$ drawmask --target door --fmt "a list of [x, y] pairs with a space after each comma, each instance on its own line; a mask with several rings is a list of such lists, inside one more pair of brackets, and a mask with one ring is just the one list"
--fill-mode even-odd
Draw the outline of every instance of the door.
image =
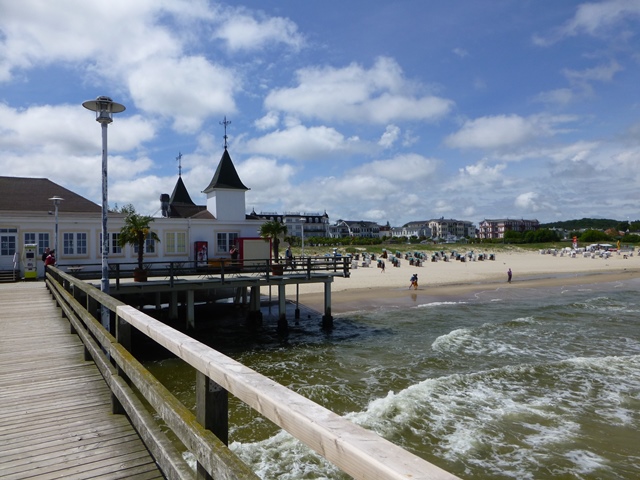
[[[15, 233], [10, 231], [0, 232], [0, 270], [10, 270], [14, 268], [14, 256], [16, 252], [17, 242], [17, 228]], [[16, 257], [17, 263], [15, 268], [19, 268], [19, 259]], [[2, 229], [5, 230], [13, 230], [11, 229]]]

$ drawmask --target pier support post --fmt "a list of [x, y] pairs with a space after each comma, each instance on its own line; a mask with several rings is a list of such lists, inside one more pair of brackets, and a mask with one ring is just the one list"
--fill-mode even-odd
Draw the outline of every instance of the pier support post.
[[160, 311], [161, 309], [162, 301], [161, 303], [162, 297], [161, 292], [156, 292], [155, 297], [155, 307], [156, 311]]
[[262, 322], [262, 313], [260, 309], [260, 288], [258, 284], [251, 286], [250, 295], [249, 306], [248, 321], [253, 324], [260, 325]]
[[324, 304], [325, 312], [322, 318], [322, 328], [325, 330], [333, 330], [333, 318], [331, 314], [331, 278], [325, 282], [324, 295]]
[[194, 296], [194, 290], [189, 290], [186, 292], [187, 296], [187, 327], [195, 329], [195, 319]]
[[169, 312], [169, 317], [172, 321], [178, 318], [178, 292], [176, 291], [171, 291], [170, 301]]
[[[210, 430], [226, 445], [228, 445], [228, 392], [219, 385], [210, 379], [204, 374], [198, 371], [196, 381], [196, 419], [203, 427]], [[199, 463], [197, 466], [197, 479], [213, 479]]]
[[278, 285], [278, 316], [278, 332], [284, 332], [288, 331], [288, 325], [286, 317], [286, 286], [283, 282]]

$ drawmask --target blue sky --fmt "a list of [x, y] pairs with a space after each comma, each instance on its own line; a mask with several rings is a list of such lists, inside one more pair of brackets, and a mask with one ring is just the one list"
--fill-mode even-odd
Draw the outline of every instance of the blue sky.
[[237, 3], [196, 0], [57, 0], [0, 0], [0, 172], [10, 176], [46, 177], [100, 204], [101, 198], [101, 127], [81, 103], [105, 94], [128, 108], [109, 126], [109, 199], [111, 206], [132, 203], [141, 213], [157, 214], [160, 193], [171, 193], [178, 176], [177, 154], [181, 153], [182, 177], [195, 203], [206, 203], [202, 190], [208, 185], [223, 151], [223, 118], [228, 118], [229, 151], [244, 184], [248, 186], [247, 209], [259, 212], [328, 212], [330, 219], [369, 220], [399, 226], [409, 221], [443, 217], [478, 222], [486, 218], [536, 218], [542, 222], [589, 217], [637, 220], [640, 180], [640, 1], [470, 0], [343, 1], [253, 0]]

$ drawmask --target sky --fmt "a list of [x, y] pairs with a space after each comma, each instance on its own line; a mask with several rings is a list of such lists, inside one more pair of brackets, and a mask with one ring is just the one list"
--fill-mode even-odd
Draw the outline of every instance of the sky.
[[95, 202], [101, 204], [101, 127], [81, 102], [105, 95], [127, 107], [108, 127], [108, 178], [110, 207], [133, 204], [139, 213], [159, 215], [159, 195], [172, 192], [180, 172], [194, 203], [205, 205], [204, 194], [225, 148], [223, 120], [227, 119], [228, 150], [247, 191], [246, 211], [327, 213], [332, 223], [338, 220], [366, 220], [393, 226], [441, 217], [478, 223], [487, 218], [537, 219], [542, 223], [590, 217], [637, 221], [640, 180], [640, 0], [573, 1], [569, 0], [352, 0], [348, 1], [250, 0], [230, 3], [201, 0], [0, 0], [0, 175], [47, 178]]

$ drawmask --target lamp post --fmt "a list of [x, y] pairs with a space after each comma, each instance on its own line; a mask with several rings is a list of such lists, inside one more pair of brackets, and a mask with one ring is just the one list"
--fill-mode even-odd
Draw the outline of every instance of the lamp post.
[[60, 202], [64, 200], [62, 197], [54, 196], [48, 199], [53, 201], [54, 205], [55, 219], [54, 242], [55, 259], [59, 258], [58, 241], [58, 209]]
[[[94, 100], [85, 101], [82, 105], [89, 110], [96, 112], [96, 121], [101, 124], [102, 132], [102, 262], [101, 291], [108, 294], [109, 292], [108, 259], [109, 243], [107, 226], [108, 208], [108, 187], [107, 164], [107, 125], [113, 121], [112, 116], [113, 113], [119, 113], [125, 110], [124, 106], [118, 103], [112, 101], [112, 99], [106, 96], [101, 96]], [[110, 329], [110, 314], [108, 308], [102, 305], [102, 324], [108, 332]]]

